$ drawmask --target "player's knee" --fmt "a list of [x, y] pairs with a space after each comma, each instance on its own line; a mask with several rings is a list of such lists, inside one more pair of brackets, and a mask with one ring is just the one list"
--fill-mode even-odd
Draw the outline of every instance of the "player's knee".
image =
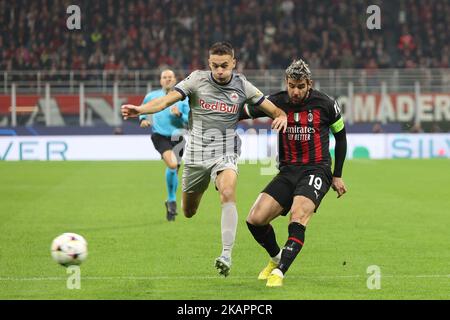
[[255, 226], [260, 226], [265, 225], [268, 223], [267, 218], [265, 218], [263, 214], [258, 210], [258, 206], [253, 206], [250, 211], [246, 221], [251, 224]]
[[250, 216], [247, 218], [247, 222], [255, 226], [260, 226], [267, 225], [267, 219], [265, 219], [259, 216]]
[[307, 225], [313, 213], [312, 211], [308, 210], [304, 210], [304, 209], [300, 207], [301, 208], [293, 208], [293, 210], [291, 210], [291, 221], [299, 223], [305, 226]]
[[178, 169], [178, 163], [176, 162], [171, 162], [167, 163], [168, 168], [172, 170], [174, 170]]
[[233, 188], [231, 187], [224, 187], [220, 192], [221, 199], [223, 203], [236, 201], [235, 200], [235, 192]]

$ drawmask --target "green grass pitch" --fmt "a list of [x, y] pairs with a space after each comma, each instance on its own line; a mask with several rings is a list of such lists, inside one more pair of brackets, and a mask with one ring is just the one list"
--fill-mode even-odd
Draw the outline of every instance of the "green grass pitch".
[[[166, 197], [163, 162], [0, 162], [0, 299], [285, 299], [450, 299], [450, 186], [450, 162], [446, 159], [428, 160], [355, 160], [346, 162], [344, 176], [349, 192], [340, 200], [332, 190], [327, 194], [318, 213], [313, 217], [307, 229], [305, 246], [287, 274], [283, 288], [266, 288], [264, 283], [255, 278], [267, 262], [266, 254], [253, 239], [245, 224], [245, 218], [258, 193], [272, 177], [260, 175], [258, 165], [241, 165], [238, 186], [239, 223], [231, 274], [228, 278], [220, 278], [212, 264], [221, 251], [220, 224], [220, 207], [217, 192], [210, 186], [195, 217], [187, 220], [180, 213], [175, 223], [166, 222], [164, 204]], [[66, 270], [51, 259], [49, 247], [53, 238], [63, 232], [74, 232], [83, 235], [89, 241], [89, 257], [81, 267], [81, 290], [70, 290], [66, 288], [67, 277]], [[369, 290], [367, 286], [367, 267], [375, 265], [381, 269], [380, 289]], [[279, 218], [273, 223], [280, 246], [287, 238], [287, 218]]]

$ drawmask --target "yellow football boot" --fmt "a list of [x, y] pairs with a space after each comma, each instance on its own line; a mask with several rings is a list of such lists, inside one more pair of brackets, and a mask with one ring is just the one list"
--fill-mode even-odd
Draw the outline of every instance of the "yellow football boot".
[[283, 281], [284, 277], [282, 272], [278, 269], [274, 269], [271, 273], [267, 279], [266, 287], [280, 287], [283, 285]]
[[258, 280], [267, 280], [270, 274], [278, 265], [270, 259], [268, 265], [260, 272], [258, 276]]

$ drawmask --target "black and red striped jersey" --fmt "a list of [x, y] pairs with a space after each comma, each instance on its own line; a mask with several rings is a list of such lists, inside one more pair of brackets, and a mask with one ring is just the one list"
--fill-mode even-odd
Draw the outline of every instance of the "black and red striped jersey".
[[[330, 129], [334, 134], [345, 128], [338, 103], [325, 94], [317, 90], [311, 89], [307, 98], [300, 104], [291, 104], [287, 91], [283, 91], [266, 97], [278, 107], [286, 112], [288, 119], [288, 125], [285, 133], [279, 132], [279, 166], [288, 165], [301, 165], [322, 164], [327, 166], [331, 166], [331, 159], [329, 151], [329, 139]], [[257, 106], [246, 105], [242, 112], [244, 113], [240, 119], [262, 117], [266, 116]]]

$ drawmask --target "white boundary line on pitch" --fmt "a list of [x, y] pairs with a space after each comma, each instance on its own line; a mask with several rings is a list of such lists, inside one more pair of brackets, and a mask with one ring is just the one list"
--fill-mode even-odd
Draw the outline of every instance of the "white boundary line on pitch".
[[[184, 280], [202, 280], [219, 279], [222, 277], [216, 276], [145, 276], [113, 276], [105, 277], [85, 276], [81, 276], [81, 280]], [[0, 277], [0, 281], [63, 281], [67, 280], [67, 277]], [[367, 278], [367, 276], [359, 275], [332, 275], [328, 276], [288, 276], [292, 279], [334, 279], [357, 278]], [[445, 275], [381, 275], [382, 278], [422, 278], [426, 279], [431, 278], [450, 278], [450, 274]], [[231, 279], [255, 279], [255, 276], [231, 276]]]

